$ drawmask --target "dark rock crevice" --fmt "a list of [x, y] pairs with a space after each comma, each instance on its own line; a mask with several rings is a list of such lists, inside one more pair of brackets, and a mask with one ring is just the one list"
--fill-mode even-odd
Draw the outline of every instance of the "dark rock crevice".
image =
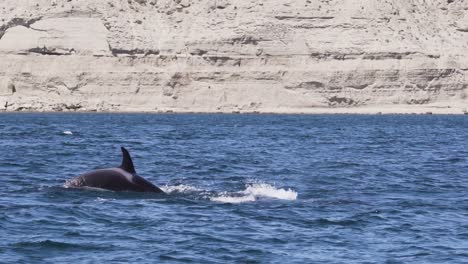
[[328, 105], [332, 107], [343, 106], [355, 106], [359, 104], [358, 102], [350, 98], [337, 96], [333, 96], [328, 98], [327, 97], [328, 103]]
[[370, 60], [379, 60], [396, 59], [394, 60], [410, 59], [414, 56], [419, 56], [426, 57], [432, 59], [436, 59], [440, 58], [440, 55], [434, 54], [427, 54], [419, 52], [409, 51], [404, 52], [373, 52], [369, 53], [359, 52], [350, 53], [330, 52], [314, 52], [310, 53], [309, 57], [319, 60], [353, 60], [357, 59]]
[[38, 21], [42, 19], [42, 17], [38, 17], [36, 18], [27, 19], [21, 18], [14, 18], [5, 24], [1, 26], [0, 27], [0, 39], [4, 36], [5, 32], [10, 28], [17, 26], [22, 26], [33, 29], [34, 30], [38, 30], [36, 29], [31, 28], [31, 25]]
[[159, 55], [160, 54], [160, 50], [156, 49], [142, 49], [138, 48], [132, 49], [126, 49], [114, 48], [109, 44], [108, 46], [110, 51], [113, 56], [129, 56], [133, 57], [138, 56]]
[[44, 46], [45, 47], [40, 48], [40, 47], [33, 48], [28, 50], [28, 52], [33, 53], [37, 53], [43, 55], [52, 55], [59, 56], [70, 55], [74, 53], [75, 53], [75, 51], [72, 47], [72, 49], [67, 49], [61, 50], [53, 48], [48, 48]]
[[303, 89], [310, 90], [323, 89], [325, 86], [325, 84], [321, 82], [317, 81], [305, 81], [307, 82], [302, 82], [296, 85], [290, 86], [285, 86], [285, 89], [292, 90]]
[[258, 45], [259, 42], [265, 40], [258, 38], [256, 38], [252, 36], [242, 35], [244, 36], [235, 37], [231, 39], [228, 40], [229, 43], [233, 45], [237, 44], [250, 45]]
[[303, 20], [327, 20], [334, 19], [334, 17], [332, 16], [293, 16], [283, 15], [279, 15], [274, 17], [279, 20], [288, 20], [292, 19]]
[[161, 51], [157, 50], [147, 49], [118, 49], [114, 48], [110, 50], [113, 56], [124, 55], [131, 56], [144, 55], [142, 56], [155, 55], [159, 55]]
[[70, 104], [62, 103], [57, 105], [52, 109], [55, 111], [59, 111], [59, 112], [67, 110], [70, 111], [76, 111], [82, 108], [83, 107], [80, 103], [74, 104]]

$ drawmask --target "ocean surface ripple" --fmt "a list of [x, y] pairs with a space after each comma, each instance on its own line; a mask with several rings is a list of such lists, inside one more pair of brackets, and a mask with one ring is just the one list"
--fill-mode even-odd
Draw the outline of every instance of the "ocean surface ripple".
[[[332, 115], [111, 114], [1, 114], [0, 119], [0, 263], [336, 263], [467, 263], [468, 253], [468, 116], [385, 115], [381, 116]], [[92, 169], [118, 166], [121, 160], [120, 145], [128, 148], [133, 157], [137, 172], [166, 191], [168, 195], [64, 188], [67, 179]]]

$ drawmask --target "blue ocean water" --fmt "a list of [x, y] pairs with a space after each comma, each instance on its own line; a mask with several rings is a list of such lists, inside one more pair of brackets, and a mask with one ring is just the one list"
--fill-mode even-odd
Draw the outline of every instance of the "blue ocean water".
[[[0, 122], [0, 263], [332, 263], [468, 263], [468, 116], [381, 115], [377, 116], [343, 115], [312, 115], [92, 114], [1, 114]], [[63, 187], [66, 180], [88, 170], [118, 166], [121, 160], [120, 146], [126, 146], [132, 155], [137, 173], [166, 190], [167, 195], [71, 189]]]

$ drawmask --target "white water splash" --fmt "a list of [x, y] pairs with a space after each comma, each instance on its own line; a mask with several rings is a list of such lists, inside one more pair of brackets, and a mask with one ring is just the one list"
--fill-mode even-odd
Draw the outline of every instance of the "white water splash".
[[94, 200], [97, 202], [103, 203], [106, 202], [111, 201], [115, 201], [115, 199], [109, 199], [98, 197], [96, 197], [98, 198]]
[[180, 184], [181, 185], [169, 186], [167, 185], [159, 187], [166, 193], [178, 193], [191, 192], [202, 191], [202, 190], [196, 187], [188, 185]]
[[68, 130], [61, 132], [65, 135], [73, 135], [73, 132]]
[[282, 200], [296, 200], [298, 195], [296, 191], [289, 189], [281, 189], [265, 183], [257, 183], [255, 184], [247, 185], [246, 189], [242, 191], [234, 193], [228, 193], [226, 192], [216, 197], [211, 197], [210, 200], [218, 202], [227, 203], [239, 203], [250, 202], [255, 201], [260, 198], [270, 198]]
[[[217, 193], [198, 188], [194, 186], [182, 184], [176, 185], [171, 185], [159, 186], [166, 194], [180, 194], [182, 193], [187, 194], [191, 193], [204, 198], [215, 202], [236, 204], [248, 202], [254, 202], [262, 198], [284, 200], [296, 200], [298, 195], [296, 191], [289, 189], [278, 188], [272, 185], [265, 183], [250, 183], [252, 184], [247, 184], [245, 190], [234, 192], [225, 192]], [[109, 191], [109, 190], [93, 187], [86, 186], [81, 188], [92, 191]], [[68, 182], [63, 186], [70, 189], [72, 185]], [[106, 200], [98, 197], [97, 202], [103, 202]]]

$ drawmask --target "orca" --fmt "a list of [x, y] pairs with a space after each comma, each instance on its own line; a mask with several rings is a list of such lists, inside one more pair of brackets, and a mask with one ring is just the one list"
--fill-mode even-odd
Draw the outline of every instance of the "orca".
[[161, 189], [137, 174], [134, 167], [132, 160], [128, 151], [124, 147], [120, 147], [123, 155], [121, 166], [112, 168], [100, 169], [88, 172], [87, 172], [65, 182], [65, 187], [70, 188], [88, 187], [97, 188], [115, 191], [127, 191], [144, 192], [165, 193]]

